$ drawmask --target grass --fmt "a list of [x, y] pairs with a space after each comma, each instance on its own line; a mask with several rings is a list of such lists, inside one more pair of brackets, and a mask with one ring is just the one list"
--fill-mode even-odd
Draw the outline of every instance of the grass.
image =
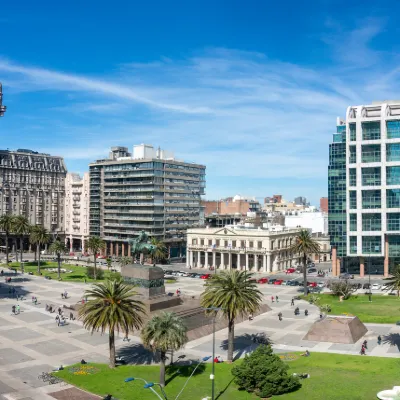
[[[307, 373], [311, 375], [310, 379], [302, 380], [302, 388], [295, 392], [274, 397], [280, 400], [339, 400], [369, 400], [376, 399], [376, 393], [382, 390], [391, 388], [398, 383], [399, 359], [355, 356], [320, 353], [312, 353], [309, 358], [299, 357], [293, 361], [289, 361], [290, 372]], [[89, 364], [98, 369], [97, 373], [86, 375], [76, 375], [69, 371], [69, 367], [57, 373], [64, 380], [86, 390], [103, 396], [109, 393], [121, 400], [135, 399], [150, 400], [155, 398], [154, 394], [143, 388], [143, 383], [139, 381], [125, 383], [124, 379], [128, 377], [138, 377], [157, 383], [159, 375], [159, 366], [121, 366], [114, 370], [103, 364]], [[216, 397], [220, 400], [255, 400], [260, 398], [246, 392], [238, 391], [232, 380], [231, 370], [234, 365], [224, 363], [216, 365]], [[180, 398], [187, 400], [198, 400], [211, 395], [211, 386], [209, 377], [211, 370], [211, 364], [206, 364], [201, 372], [195, 375], [189, 383]], [[185, 382], [190, 371], [181, 367], [182, 375], [173, 374], [167, 375], [168, 382], [165, 390], [169, 399], [175, 399]]]
[[[61, 273], [61, 277], [63, 281], [67, 281], [82, 282], [86, 279], [87, 282], [95, 281], [87, 277], [86, 272], [86, 267], [81, 266], [77, 266], [69, 264], [62, 264], [60, 267], [72, 272], [65, 273]], [[59, 267], [58, 266], [57, 262], [53, 262], [41, 261], [41, 268], [42, 276], [49, 276], [53, 279], [58, 280], [58, 276], [57, 272], [50, 272], [46, 270]], [[24, 267], [25, 273], [31, 272], [35, 275], [38, 275], [37, 270], [37, 262], [32, 261], [24, 263]], [[11, 268], [15, 268], [20, 271], [20, 262], [14, 262], [9, 264]], [[103, 279], [107, 278], [110, 274], [108, 271], [104, 271], [104, 277]]]
[[353, 295], [348, 299], [340, 302], [338, 297], [330, 294], [322, 294], [317, 296], [320, 298], [319, 304], [329, 304], [331, 307], [331, 314], [336, 315], [346, 314], [345, 313], [357, 316], [362, 322], [369, 323], [395, 323], [400, 320], [400, 299], [395, 296], [372, 295], [372, 302], [369, 302], [368, 296], [364, 294], [358, 295]]

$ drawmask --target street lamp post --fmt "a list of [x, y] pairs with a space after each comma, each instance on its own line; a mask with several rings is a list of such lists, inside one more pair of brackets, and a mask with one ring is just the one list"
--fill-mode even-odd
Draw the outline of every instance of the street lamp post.
[[129, 382], [137, 380], [141, 381], [145, 383], [144, 388], [146, 389], [150, 389], [160, 400], [164, 400], [163, 399], [153, 388], [154, 385], [158, 385], [160, 388], [165, 400], [169, 400], [168, 399], [162, 387], [159, 383], [148, 382], [144, 379], [142, 378], [132, 377], [128, 377], [130, 378], [126, 378], [124, 381], [128, 383]]
[[0, 81], [0, 117], [4, 116], [4, 113], [6, 112], [6, 108], [8, 107], [2, 105], [2, 100], [3, 96], [2, 91], [2, 85]]

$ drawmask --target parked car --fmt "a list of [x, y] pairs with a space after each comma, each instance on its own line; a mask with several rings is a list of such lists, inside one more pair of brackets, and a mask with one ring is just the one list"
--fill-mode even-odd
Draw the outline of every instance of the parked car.
[[368, 283], [364, 283], [366, 284], [363, 284], [362, 288], [365, 289], [370, 289], [370, 284]]
[[317, 282], [309, 282], [308, 285], [308, 287], [314, 287], [312, 288], [317, 287]]
[[98, 254], [97, 259], [105, 259], [108, 257], [104, 255], [99, 255]]
[[362, 284], [360, 283], [354, 283], [350, 286], [354, 289], [360, 289], [362, 288]]
[[261, 284], [265, 284], [268, 283], [268, 278], [266, 277], [261, 277], [263, 278], [259, 278], [257, 282]]
[[377, 283], [375, 283], [371, 286], [371, 290], [377, 290], [381, 289], [381, 285]]
[[341, 274], [339, 275], [339, 279], [346, 279], [344, 280], [350, 279], [354, 279], [354, 275], [352, 274], [346, 273]]
[[325, 286], [325, 282], [321, 282], [323, 281], [319, 282], [318, 281], [317, 286], [320, 288], [324, 288]]
[[191, 273], [190, 276], [192, 278], [199, 278], [201, 275], [197, 273]]
[[285, 271], [287, 275], [288, 274], [291, 274], [297, 271], [296, 270], [295, 268], [289, 268]]
[[309, 268], [307, 272], [308, 274], [317, 273], [317, 269], [315, 268]]
[[275, 280], [274, 285], [282, 285], [284, 281], [285, 280], [279, 279], [277, 280]]
[[277, 279], [276, 278], [272, 278], [268, 280], [268, 284], [274, 284], [276, 280], [277, 282]]
[[208, 279], [211, 277], [211, 274], [203, 274], [202, 276], [201, 274], [201, 279], [207, 280]]

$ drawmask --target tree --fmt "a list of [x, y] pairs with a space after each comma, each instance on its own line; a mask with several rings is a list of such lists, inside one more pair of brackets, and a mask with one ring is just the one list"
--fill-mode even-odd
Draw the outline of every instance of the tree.
[[144, 327], [141, 334], [142, 340], [145, 346], [155, 351], [160, 351], [160, 384], [165, 387], [165, 371], [166, 355], [168, 350], [176, 351], [182, 348], [188, 341], [187, 332], [187, 328], [181, 318], [175, 314], [170, 312], [165, 312], [154, 316]]
[[343, 296], [344, 299], [348, 299], [351, 295], [351, 294], [357, 290], [348, 280], [338, 280], [340, 281], [331, 282], [330, 285], [330, 289], [333, 295], [339, 296]]
[[152, 238], [151, 239], [151, 243], [154, 247], [155, 246], [151, 252], [151, 255], [153, 259], [153, 263], [155, 263], [158, 261], [165, 259], [167, 255], [167, 249], [164, 243], [164, 242], [158, 240], [158, 239], [154, 237]]
[[97, 266], [96, 261], [98, 252], [106, 247], [106, 243], [99, 237], [95, 236], [92, 236], [88, 239], [86, 247], [93, 252], [94, 260], [94, 278], [96, 281], [97, 277]]
[[295, 243], [291, 246], [289, 250], [293, 253], [301, 255], [303, 263], [303, 276], [304, 294], [308, 294], [307, 279], [307, 259], [309, 255], [320, 252], [320, 246], [318, 242], [314, 240], [311, 234], [308, 230], [301, 230], [295, 239]]
[[38, 254], [38, 267], [37, 271], [40, 275], [40, 267], [41, 247], [44, 243], [45, 244], [49, 243], [51, 237], [47, 229], [41, 226], [34, 226], [31, 230], [30, 237], [30, 241], [32, 244], [36, 244], [37, 248], [36, 250]]
[[[21, 215], [18, 215], [13, 218], [12, 232], [16, 235], [16, 238], [19, 238], [20, 242], [20, 254], [21, 270], [23, 273], [23, 261], [22, 263], [23, 255], [23, 242], [25, 235], [29, 234], [31, 229], [31, 227], [27, 218]], [[17, 255], [17, 251], [16, 249], [16, 253]]]
[[143, 317], [145, 313], [144, 305], [141, 301], [134, 299], [137, 294], [131, 287], [117, 280], [107, 280], [104, 282], [94, 284], [91, 289], [86, 290], [85, 294], [89, 299], [79, 310], [78, 314], [83, 323], [84, 327], [92, 332], [101, 332], [103, 335], [107, 330], [109, 334], [109, 347], [110, 359], [109, 364], [110, 368], [115, 368], [115, 331], [126, 333], [135, 329], [140, 329], [143, 323]]
[[58, 271], [58, 278], [61, 279], [61, 254], [65, 254], [68, 250], [64, 243], [58, 238], [51, 244], [49, 251], [56, 254], [57, 255]]
[[260, 307], [263, 298], [262, 294], [257, 288], [255, 281], [249, 279], [254, 275], [243, 271], [232, 270], [226, 272], [224, 271], [219, 274], [212, 275], [211, 279], [207, 280], [205, 286], [205, 290], [201, 296], [201, 305], [205, 308], [210, 308], [214, 307], [221, 308], [221, 312], [228, 320], [228, 360], [232, 362], [233, 358], [234, 326], [235, 320], [238, 316], [244, 316], [256, 312]]
[[4, 230], [5, 239], [6, 259], [7, 266], [9, 262], [9, 251], [8, 244], [10, 233], [12, 232], [13, 228], [14, 220], [14, 216], [10, 214], [5, 214], [0, 217], [0, 228], [3, 232]]
[[122, 256], [124, 257], [121, 257], [120, 261], [121, 267], [131, 264], [132, 262], [131, 258], [126, 256]]
[[263, 398], [269, 398], [272, 396], [287, 393], [299, 389], [301, 385], [299, 378], [288, 373], [289, 366], [282, 361], [278, 355], [274, 354], [270, 345], [260, 345], [250, 355], [246, 354], [243, 362], [232, 369], [232, 373], [235, 382], [239, 387], [240, 390], [245, 390]]
[[397, 298], [398, 297], [400, 296], [400, 266], [399, 264], [393, 272], [392, 277], [384, 279], [388, 282], [386, 283], [385, 284], [385, 290], [387, 291], [392, 290], [396, 290], [397, 294]]

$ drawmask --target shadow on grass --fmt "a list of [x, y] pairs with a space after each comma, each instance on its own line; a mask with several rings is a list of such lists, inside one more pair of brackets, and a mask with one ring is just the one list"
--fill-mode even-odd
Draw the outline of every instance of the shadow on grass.
[[189, 365], [179, 365], [179, 362], [172, 365], [168, 365], [166, 368], [166, 372], [169, 376], [166, 381], [166, 385], [173, 381], [177, 376], [188, 378], [194, 372], [193, 377], [204, 373], [206, 368], [205, 364], [199, 364], [198, 360], [190, 360], [192, 363]]
[[160, 358], [159, 353], [154, 353], [146, 348], [141, 344], [136, 343], [129, 345], [127, 345], [117, 350], [117, 357], [123, 357], [127, 364], [140, 365], [149, 365], [153, 363], [160, 363]]
[[234, 380], [234, 378], [232, 378], [225, 387], [222, 391], [220, 391], [216, 398], [216, 400], [217, 400], [222, 396], [232, 383]]
[[[261, 344], [269, 345], [274, 343], [272, 341], [269, 337], [265, 332], [261, 332], [256, 334], [244, 334], [239, 336], [235, 336], [234, 341], [234, 353], [237, 352], [234, 356], [233, 361], [235, 361], [240, 358], [244, 354], [252, 352], [254, 348]], [[220, 349], [227, 351], [228, 349], [228, 340], [226, 339], [221, 342]]]
[[400, 334], [398, 333], [389, 333], [391, 334], [384, 335], [382, 339], [382, 342], [388, 344], [390, 344], [390, 346], [397, 346], [397, 347], [400, 352]]

